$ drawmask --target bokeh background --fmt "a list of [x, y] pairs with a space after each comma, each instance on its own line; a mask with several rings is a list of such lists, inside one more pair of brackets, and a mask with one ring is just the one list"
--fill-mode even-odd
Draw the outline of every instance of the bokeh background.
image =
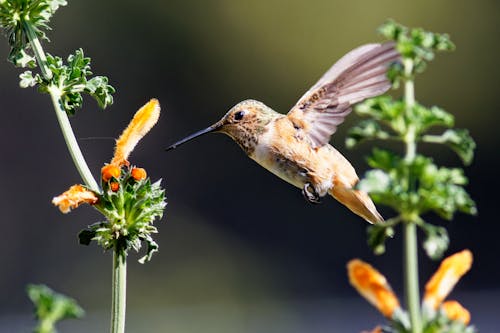
[[[500, 70], [498, 66], [500, 3], [496, 1], [381, 1], [175, 0], [123, 1], [71, 0], [53, 19], [47, 51], [64, 57], [81, 46], [92, 59], [93, 72], [108, 76], [116, 90], [114, 106], [105, 111], [98, 110], [96, 103], [87, 98], [84, 109], [71, 120], [90, 167], [97, 176], [101, 166], [111, 158], [114, 141], [136, 110], [151, 97], [159, 98], [163, 108], [159, 124], [143, 139], [130, 160], [146, 168], [153, 179], [163, 178], [169, 202], [164, 219], [158, 223], [160, 251], [149, 264], [140, 265], [135, 254], [129, 256], [128, 332], [358, 332], [383, 322], [383, 318], [348, 285], [344, 264], [355, 256], [371, 262], [384, 273], [402, 299], [401, 238], [399, 233], [389, 242], [387, 254], [376, 258], [366, 246], [365, 223], [331, 198], [318, 206], [307, 205], [299, 190], [285, 183], [251, 161], [228, 137], [212, 134], [167, 154], [163, 150], [168, 144], [217, 120], [234, 104], [245, 98], [255, 98], [284, 113], [342, 55], [360, 44], [381, 40], [374, 30], [389, 17], [404, 24], [450, 34], [457, 47], [456, 52], [440, 55], [416, 81], [416, 98], [426, 105], [438, 105], [455, 114], [458, 127], [467, 127], [478, 143], [474, 165], [465, 169], [470, 181], [468, 189], [480, 208], [478, 217], [459, 215], [451, 222], [443, 222], [431, 215], [426, 218], [447, 227], [451, 238], [449, 254], [467, 247], [476, 255], [472, 271], [462, 279], [452, 296], [472, 311], [473, 321], [482, 332], [499, 332], [500, 291], [498, 197], [500, 160], [498, 144]], [[85, 247], [77, 244], [77, 231], [101, 218], [90, 207], [83, 207], [65, 216], [50, 204], [51, 198], [80, 180], [64, 144], [48, 96], [17, 86], [20, 71], [4, 60], [0, 64], [0, 146], [1, 162], [0, 221], [0, 332], [29, 332], [33, 324], [31, 305], [23, 290], [28, 282], [44, 283], [77, 299], [88, 312], [85, 320], [63, 322], [61, 332], [105, 332], [108, 328], [112, 255], [95, 246]], [[346, 130], [358, 120], [353, 114], [339, 130], [332, 141], [353, 163], [361, 175], [367, 167], [363, 157], [372, 147], [370, 143], [350, 152], [343, 145]], [[440, 164], [459, 165], [460, 161], [444, 147], [422, 146], [423, 153], [433, 154]], [[421, 255], [421, 281], [422, 285], [439, 264]], [[9, 50], [4, 38], [0, 44], [0, 57], [6, 59]], [[391, 216], [392, 212], [381, 207], [384, 216]]]

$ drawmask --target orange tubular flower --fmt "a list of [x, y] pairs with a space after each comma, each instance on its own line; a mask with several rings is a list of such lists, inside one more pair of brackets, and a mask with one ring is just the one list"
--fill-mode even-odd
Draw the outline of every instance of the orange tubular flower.
[[373, 305], [387, 318], [391, 318], [396, 309], [400, 308], [399, 301], [387, 282], [385, 277], [370, 265], [358, 259], [354, 259], [349, 262], [347, 266], [348, 270], [349, 281], [354, 288]]
[[131, 170], [131, 176], [137, 181], [139, 181], [144, 179], [147, 177], [147, 173], [146, 173], [145, 169], [136, 167]]
[[471, 316], [469, 311], [462, 306], [459, 302], [455, 301], [447, 301], [442, 304], [442, 308], [448, 318], [454, 321], [461, 321], [465, 324], [463, 325], [468, 325], [470, 321]]
[[448, 295], [458, 281], [471, 267], [473, 258], [472, 253], [468, 250], [463, 250], [443, 260], [439, 268], [425, 286], [425, 294], [423, 300], [424, 305], [436, 310]]
[[127, 159], [137, 144], [149, 131], [157, 122], [160, 114], [160, 108], [158, 100], [152, 99], [137, 111], [132, 120], [116, 142], [115, 151], [114, 156], [110, 164], [119, 166], [128, 165]]
[[62, 213], [67, 213], [76, 208], [83, 203], [87, 203], [91, 205], [95, 204], [97, 202], [98, 198], [95, 193], [87, 189], [81, 185], [73, 185], [70, 189], [58, 196], [53, 198], [52, 203], [58, 207]]

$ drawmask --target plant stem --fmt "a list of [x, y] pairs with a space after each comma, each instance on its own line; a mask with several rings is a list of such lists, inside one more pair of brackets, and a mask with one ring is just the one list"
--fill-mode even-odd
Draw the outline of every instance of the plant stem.
[[[92, 191], [99, 193], [100, 189], [87, 164], [80, 149], [70, 123], [67, 114], [62, 106], [62, 99], [61, 101], [62, 92], [57, 86], [51, 85], [49, 89], [54, 109], [67, 146], [74, 163], [84, 182]], [[52, 78], [52, 73], [48, 67], [45, 53], [35, 32], [32, 27], [30, 22], [24, 21], [23, 26], [32, 48], [44, 79], [49, 80]]]
[[57, 88], [52, 86], [49, 90], [56, 115], [65, 140], [70, 154], [79, 173], [85, 184], [93, 191], [99, 193], [100, 189], [89, 168], [80, 149], [70, 123], [67, 113], [61, 108], [61, 95]]
[[126, 294], [126, 253], [120, 249], [118, 245], [117, 245], [114, 251], [113, 260], [112, 287], [112, 298], [111, 321], [111, 326], [110, 333], [125, 333]]
[[405, 295], [407, 306], [409, 312], [411, 325], [411, 333], [422, 333], [419, 295], [418, 266], [418, 256], [417, 239], [416, 224], [412, 222], [407, 222], [403, 223], [404, 235], [404, 259], [405, 281]]
[[[420, 306], [419, 283], [418, 258], [417, 235], [417, 230], [415, 220], [411, 214], [407, 215], [403, 224], [404, 236], [404, 265], [405, 295], [406, 303], [409, 313], [412, 333], [422, 333], [422, 328]], [[406, 112], [409, 117], [415, 104], [414, 83], [412, 76], [413, 66], [413, 60], [404, 58], [403, 62], [405, 73], [404, 99], [406, 108]], [[405, 160], [409, 165], [414, 161], [416, 154], [416, 130], [414, 126], [410, 124], [408, 128], [404, 139], [406, 144], [406, 149]], [[412, 191], [412, 184], [411, 175], [408, 173], [408, 192]]]
[[[56, 84], [51, 84], [48, 88], [56, 115], [67, 146], [74, 163], [84, 182], [89, 188], [95, 192], [99, 193], [100, 189], [87, 164], [80, 149], [72, 128], [67, 114], [63, 107], [62, 99], [63, 91]], [[125, 325], [126, 295], [126, 255], [117, 244], [113, 256], [112, 301], [111, 333], [124, 333]], [[32, 27], [30, 22], [24, 21], [23, 25], [43, 76], [46, 81], [52, 79], [52, 73], [48, 67], [45, 53], [35, 32]]]

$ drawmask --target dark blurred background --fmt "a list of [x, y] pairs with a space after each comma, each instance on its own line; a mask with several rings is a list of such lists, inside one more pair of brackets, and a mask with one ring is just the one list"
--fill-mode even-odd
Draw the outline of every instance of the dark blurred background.
[[[317, 207], [305, 203], [299, 190], [283, 182], [247, 158], [229, 138], [219, 135], [209, 135], [166, 154], [162, 148], [187, 134], [210, 125], [241, 99], [255, 98], [284, 113], [342, 55], [361, 44], [381, 40], [374, 30], [388, 18], [437, 32], [448, 32], [457, 46], [456, 52], [440, 55], [416, 81], [416, 98], [423, 104], [441, 106], [455, 115], [457, 126], [468, 128], [478, 144], [474, 164], [465, 170], [471, 181], [468, 189], [480, 208], [477, 218], [458, 214], [452, 222], [443, 222], [431, 214], [425, 218], [447, 227], [452, 241], [448, 254], [466, 248], [473, 250], [475, 261], [472, 270], [461, 280], [451, 297], [472, 311], [472, 321], [484, 332], [498, 332], [500, 304], [497, 199], [499, 159], [498, 141], [500, 70], [498, 64], [500, 3], [496, 1], [286, 1], [174, 0], [126, 1], [69, 0], [69, 6], [61, 8], [52, 21], [51, 44], [44, 43], [45, 51], [65, 57], [80, 46], [92, 60], [93, 73], [106, 75], [117, 90], [114, 106], [103, 112], [88, 97], [82, 110], [71, 121], [89, 165], [97, 177], [100, 167], [111, 158], [114, 142], [135, 111], [151, 97], [159, 98], [163, 113], [157, 126], [140, 143], [130, 160], [146, 168], [153, 179], [163, 178], [169, 203], [156, 238], [161, 248], [150, 264], [139, 265], [136, 253], [130, 256], [128, 288], [128, 332], [358, 332], [384, 321], [347, 283], [345, 263], [356, 256], [370, 262], [384, 273], [402, 300], [401, 235], [388, 242], [388, 253], [377, 258], [367, 249], [365, 231], [366, 223], [330, 198]], [[111, 254], [95, 246], [85, 247], [77, 244], [77, 231], [101, 218], [88, 206], [63, 216], [50, 202], [52, 198], [80, 180], [69, 156], [47, 95], [18, 87], [19, 70], [5, 60], [0, 63], [0, 136], [2, 188], [0, 195], [2, 239], [0, 243], [0, 332], [28, 332], [32, 326], [31, 305], [23, 290], [28, 283], [44, 283], [77, 299], [88, 312], [86, 320], [64, 322], [62, 332], [106, 332], [110, 300]], [[370, 143], [350, 152], [344, 148], [345, 131], [359, 119], [352, 114], [332, 140], [362, 175], [367, 167], [363, 157], [372, 148]], [[439, 164], [460, 166], [457, 156], [442, 147], [422, 146], [420, 152], [433, 155]], [[425, 283], [438, 264], [421, 255], [421, 284]], [[6, 59], [8, 52], [7, 39], [1, 39], [0, 57]], [[384, 216], [390, 217], [392, 212], [380, 207]]]

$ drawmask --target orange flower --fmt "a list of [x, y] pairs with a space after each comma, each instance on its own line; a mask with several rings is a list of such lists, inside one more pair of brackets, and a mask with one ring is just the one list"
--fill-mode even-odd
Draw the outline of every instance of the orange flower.
[[441, 265], [425, 286], [425, 292], [423, 300], [424, 305], [436, 310], [448, 295], [461, 277], [471, 268], [473, 258], [472, 253], [468, 250], [464, 250], [449, 257], [442, 261]]
[[396, 309], [400, 308], [399, 301], [387, 282], [385, 277], [370, 265], [358, 259], [353, 259], [347, 264], [349, 280], [352, 286], [373, 305], [386, 317], [390, 318]]
[[462, 321], [466, 326], [470, 321], [470, 312], [462, 306], [459, 302], [455, 301], [447, 301], [442, 304], [442, 308], [448, 318], [454, 321]]
[[62, 213], [67, 213], [76, 208], [83, 203], [87, 203], [91, 205], [95, 204], [97, 202], [98, 198], [95, 193], [87, 189], [81, 185], [73, 185], [70, 189], [58, 196], [53, 198], [52, 203], [58, 207]]
[[115, 151], [114, 156], [110, 164], [119, 166], [124, 165], [128, 165], [127, 159], [137, 144], [149, 131], [156, 123], [160, 114], [160, 108], [158, 100], [152, 99], [138, 110], [126, 129], [122, 133], [120, 137], [116, 142]]
[[120, 177], [121, 171], [120, 167], [114, 164], [106, 164], [101, 170], [101, 176], [103, 181], [106, 182], [113, 178], [117, 179]]
[[141, 168], [138, 168], [136, 167], [131, 170], [131, 176], [137, 181], [139, 181], [144, 179], [147, 177], [147, 173], [146, 173], [145, 169]]

